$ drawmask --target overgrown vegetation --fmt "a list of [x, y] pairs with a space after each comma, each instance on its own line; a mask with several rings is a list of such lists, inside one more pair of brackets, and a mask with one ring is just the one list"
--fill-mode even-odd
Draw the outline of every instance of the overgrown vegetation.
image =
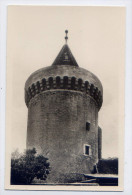
[[47, 158], [46, 158], [42, 155], [37, 155], [36, 149], [34, 148], [32, 149], [25, 150], [24, 154], [19, 154], [18, 150], [17, 152], [16, 150], [13, 154], [12, 152], [11, 163], [11, 184], [14, 185], [26, 185], [31, 184], [34, 178], [40, 179], [42, 180], [46, 180], [48, 173], [49, 175], [50, 168], [49, 163]]

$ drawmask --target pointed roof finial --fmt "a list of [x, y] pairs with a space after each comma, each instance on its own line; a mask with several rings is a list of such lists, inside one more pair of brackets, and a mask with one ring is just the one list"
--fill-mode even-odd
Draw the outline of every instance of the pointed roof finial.
[[67, 38], [68, 30], [65, 30], [66, 35], [65, 38], [66, 43], [67, 45], [68, 36]]

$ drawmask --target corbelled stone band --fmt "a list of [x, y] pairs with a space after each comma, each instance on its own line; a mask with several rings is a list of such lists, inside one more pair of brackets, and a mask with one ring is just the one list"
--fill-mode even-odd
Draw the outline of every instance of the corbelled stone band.
[[58, 89], [73, 90], [78, 91], [84, 93], [85, 93], [90, 96], [94, 99], [99, 110], [101, 108], [103, 100], [102, 95], [100, 90], [92, 84], [91, 84], [87, 81], [83, 81], [81, 78], [77, 79], [74, 77], [63, 76], [65, 77], [56, 76], [58, 77], [50, 77], [47, 79], [43, 78], [42, 80], [38, 81], [37, 82], [32, 84], [27, 90], [25, 88], [25, 100], [27, 107], [28, 107], [30, 100], [36, 95], [42, 92], [49, 90]]

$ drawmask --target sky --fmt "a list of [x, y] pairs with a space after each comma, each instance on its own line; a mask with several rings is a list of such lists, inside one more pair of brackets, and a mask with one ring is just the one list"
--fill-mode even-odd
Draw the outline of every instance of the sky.
[[8, 6], [7, 42], [7, 67], [6, 102], [6, 137], [7, 151], [12, 152], [17, 148], [22, 152], [26, 146], [27, 120], [28, 110], [24, 101], [24, 86], [27, 79], [33, 72], [43, 67], [50, 66], [58, 54], [65, 42], [65, 30], [68, 29], [68, 44], [79, 66], [88, 70], [95, 74], [100, 80], [103, 86], [103, 104], [101, 109], [99, 112], [99, 125], [102, 129], [102, 157], [104, 158], [120, 156], [120, 148], [123, 142], [122, 141], [124, 126], [123, 127], [124, 111], [124, 73], [125, 51], [125, 9], [121, 7], [63, 7], [29, 6]]

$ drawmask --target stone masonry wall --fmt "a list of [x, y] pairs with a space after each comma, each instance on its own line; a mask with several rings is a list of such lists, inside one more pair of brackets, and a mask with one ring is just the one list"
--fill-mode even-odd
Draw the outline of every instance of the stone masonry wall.
[[[69, 178], [71, 174], [77, 175], [75, 174], [92, 173], [93, 167], [97, 162], [98, 158], [98, 107], [96, 101], [91, 97], [88, 94], [73, 90], [61, 89], [51, 89], [40, 93], [35, 95], [30, 101], [28, 105], [28, 118], [27, 141], [27, 148], [31, 148], [35, 147], [39, 153], [41, 153], [49, 159], [50, 164], [51, 168], [51, 172], [48, 177], [47, 182], [50, 183], [64, 183], [66, 174]], [[91, 156], [84, 155], [84, 145], [87, 144], [91, 146]], [[86, 130], [86, 122], [90, 122], [90, 131]]]

